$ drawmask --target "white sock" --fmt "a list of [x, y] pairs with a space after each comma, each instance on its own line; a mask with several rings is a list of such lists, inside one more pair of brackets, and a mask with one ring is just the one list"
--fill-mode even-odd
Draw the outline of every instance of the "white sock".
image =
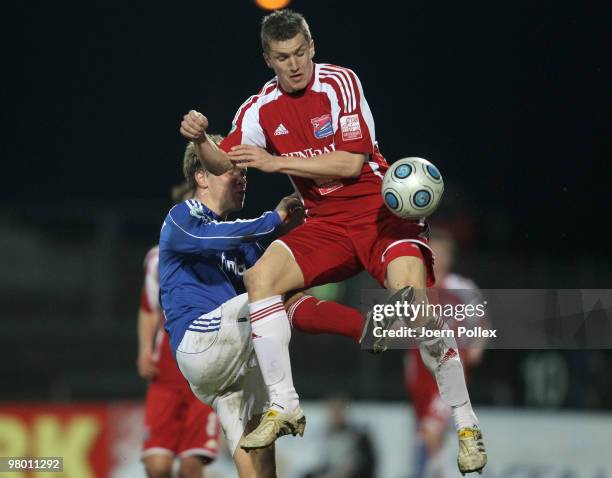
[[479, 424], [478, 420], [472, 408], [470, 401], [469, 401], [463, 405], [456, 407], [452, 408], [454, 421], [456, 430], [467, 427], [471, 428], [471, 427], [480, 425]]
[[286, 412], [294, 411], [299, 405], [299, 399], [293, 384], [289, 352], [289, 346], [291, 331], [287, 316], [281, 296], [278, 295], [250, 303], [249, 308], [254, 348], [262, 374], [265, 383], [269, 392], [271, 407]]
[[[421, 356], [425, 364], [432, 372], [436, 380], [441, 398], [448, 405], [452, 408], [455, 425], [457, 429], [478, 425], [478, 421], [471, 406], [463, 369], [459, 356], [457, 344], [453, 337], [443, 337], [441, 338], [421, 341], [419, 347]], [[448, 326], [438, 318], [432, 318], [425, 327], [438, 330], [448, 330]]]

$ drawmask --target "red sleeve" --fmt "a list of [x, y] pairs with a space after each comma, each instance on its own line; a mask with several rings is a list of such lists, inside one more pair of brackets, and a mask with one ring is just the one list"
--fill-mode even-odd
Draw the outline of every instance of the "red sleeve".
[[267, 141], [262, 127], [259, 122], [259, 110], [261, 101], [268, 95], [274, 92], [277, 86], [276, 80], [270, 80], [262, 89], [258, 94], [252, 96], [240, 106], [233, 120], [231, 130], [221, 144], [220, 148], [227, 152], [234, 146], [241, 144], [246, 144], [258, 146], [262, 148], [267, 148]]
[[329, 85], [335, 94], [328, 94], [332, 108], [332, 119], [334, 123], [334, 141], [336, 150], [367, 154], [373, 154], [375, 141], [374, 132], [374, 121], [368, 104], [364, 96], [361, 84], [357, 76], [352, 70], [331, 65], [321, 65], [320, 74], [321, 82]]

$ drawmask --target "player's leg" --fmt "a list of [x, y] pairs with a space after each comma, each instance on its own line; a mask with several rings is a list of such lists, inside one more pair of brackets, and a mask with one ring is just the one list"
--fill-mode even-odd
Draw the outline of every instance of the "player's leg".
[[266, 448], [247, 452], [239, 447], [234, 454], [233, 458], [238, 474], [240, 478], [276, 478], [275, 458], [274, 443]]
[[412, 404], [415, 420], [417, 437], [415, 450], [416, 454], [414, 478], [422, 478], [434, 476], [444, 476], [443, 469], [443, 457], [441, 451], [452, 413], [450, 408], [441, 400], [436, 381], [430, 372], [425, 366], [417, 350], [412, 349], [406, 352], [406, 365], [405, 370], [406, 388], [412, 400]]
[[180, 421], [179, 412], [181, 401], [179, 394], [173, 388], [156, 383], [150, 383], [145, 400], [145, 413], [144, 420], [146, 435], [141, 456], [148, 478], [170, 478], [172, 467], [177, 451], [177, 438], [180, 427]]
[[180, 460], [179, 476], [187, 478], [202, 477], [203, 467], [211, 463], [216, 459], [218, 452], [220, 428], [218, 419], [212, 407], [200, 401], [190, 390], [186, 388], [184, 401], [186, 408], [179, 437], [178, 450], [178, 456]]
[[264, 448], [246, 451], [238, 444], [244, 441], [246, 435], [255, 430], [262, 421], [262, 415], [269, 397], [263, 378], [254, 356], [247, 362], [256, 364], [245, 370], [245, 374], [230, 388], [235, 391], [222, 393], [212, 400], [212, 405], [219, 418], [225, 435], [226, 441], [240, 478], [275, 478], [275, 449], [273, 444]]
[[347, 240], [345, 232], [337, 226], [312, 221], [297, 228], [273, 243], [262, 257], [245, 275], [245, 283], [249, 296], [249, 307], [253, 336], [253, 343], [261, 371], [270, 396], [271, 405], [257, 428], [241, 442], [241, 448], [256, 449], [268, 446], [277, 438], [286, 434], [303, 435], [305, 421], [292, 380], [288, 346], [291, 332], [281, 294], [293, 290], [321, 283], [329, 282], [328, 278], [343, 279], [343, 275], [349, 271], [352, 275], [356, 266], [361, 267], [353, 258], [352, 245]]
[[178, 478], [203, 478], [204, 460], [199, 456], [185, 456], [180, 458], [178, 474]]
[[[256, 417], [254, 424], [258, 423], [267, 396], [261, 375], [256, 367], [251, 369], [243, 369], [244, 374], [240, 375], [235, 382], [228, 383], [228, 389], [215, 391], [208, 388], [207, 383], [204, 377], [200, 383], [192, 384], [192, 391], [202, 402], [210, 404], [218, 417], [222, 427], [228, 447], [233, 458], [239, 478], [247, 478], [274, 477], [274, 446], [248, 453], [237, 445], [249, 430], [248, 425], [253, 423], [252, 416]], [[201, 357], [187, 357], [183, 354], [177, 354], [177, 358], [183, 369], [191, 368], [185, 364], [188, 360], [193, 363], [200, 362], [203, 369], [214, 357], [210, 354], [205, 353], [195, 354]], [[254, 395], [252, 382], [259, 383], [259, 395]], [[258, 374], [260, 378], [253, 378], [253, 374]], [[246, 365], [248, 358], [242, 363]]]
[[444, 442], [446, 428], [432, 428], [421, 425], [418, 431], [420, 445], [423, 449], [422, 452], [425, 458], [424, 462], [422, 463], [423, 477], [428, 476], [444, 476], [444, 463], [442, 451], [442, 447]]
[[[424, 362], [434, 375], [443, 401], [451, 407], [459, 439], [458, 467], [462, 473], [479, 471], [486, 465], [487, 457], [477, 419], [471, 405], [456, 341], [452, 336], [444, 336], [431, 339], [417, 339], [421, 356]], [[422, 259], [414, 256], [399, 256], [388, 262], [385, 283], [392, 292], [411, 286], [414, 291], [414, 303], [427, 305], [426, 284], [426, 267]], [[437, 317], [424, 314], [414, 321], [414, 326], [437, 331], [449, 328]], [[417, 337], [422, 335], [417, 331]]]
[[452, 413], [450, 407], [443, 402], [436, 390], [432, 390], [431, 395], [427, 395], [423, 398], [427, 401], [425, 414], [421, 416], [418, 422], [418, 432], [420, 440], [425, 450], [427, 476], [443, 476], [443, 470], [444, 466], [442, 453], [442, 449]]
[[[369, 232], [364, 233], [363, 228], [351, 236], [360, 257], [371, 274], [390, 291], [416, 304], [423, 304], [422, 310], [428, 310], [426, 288], [434, 284], [432, 252], [427, 244], [427, 228], [425, 224], [401, 220], [385, 210], [381, 210]], [[430, 339], [417, 339], [421, 355], [425, 364], [434, 375], [443, 401], [452, 408], [453, 414], [459, 437], [459, 450], [458, 464], [461, 472], [479, 471], [485, 466], [487, 458], [477, 420], [471, 406], [456, 342], [454, 338], [448, 334], [438, 334], [443, 336]], [[437, 331], [447, 328], [445, 323], [433, 315], [422, 314], [413, 320], [413, 326]], [[422, 334], [417, 330], [417, 338]]]
[[[242, 449], [238, 444], [245, 436], [257, 426], [261, 417], [261, 411], [265, 405], [259, 396], [254, 396], [251, 384], [254, 380], [251, 374], [255, 373], [260, 375], [258, 370], [252, 368], [247, 375], [231, 386], [234, 391], [224, 392], [214, 397], [202, 396], [201, 399], [210, 401], [221, 423], [229, 450], [232, 456], [237, 471], [240, 478], [275, 478], [274, 445], [258, 450], [254, 450], [249, 453]], [[260, 392], [265, 395], [266, 391], [261, 378], [260, 378], [256, 379], [261, 383]], [[197, 386], [193, 392], [198, 394]]]
[[294, 329], [309, 334], [327, 334], [344, 336], [357, 342], [361, 339], [364, 326], [364, 318], [358, 310], [332, 301], [320, 300], [312, 296], [302, 293], [296, 293], [286, 300], [285, 305], [290, 324]]
[[270, 395], [271, 408], [280, 413], [293, 413], [299, 410], [299, 400], [293, 384], [288, 345], [290, 341], [291, 331], [281, 295], [289, 290], [301, 288], [304, 284], [304, 279], [301, 271], [290, 252], [280, 243], [274, 242], [256, 264], [245, 273], [244, 280], [249, 295], [249, 311], [252, 330], [253, 344], [264, 379]]
[[[270, 446], [262, 449], [254, 450], [248, 452], [238, 446], [233, 455], [233, 459], [240, 478], [276, 478], [275, 449], [274, 443]], [[241, 441], [251, 431], [255, 430], [262, 417], [256, 414], [248, 423]]]
[[147, 456], [142, 459], [145, 469], [148, 478], [171, 478], [172, 467], [174, 460], [174, 455], [158, 453], [160, 454], [152, 454]]

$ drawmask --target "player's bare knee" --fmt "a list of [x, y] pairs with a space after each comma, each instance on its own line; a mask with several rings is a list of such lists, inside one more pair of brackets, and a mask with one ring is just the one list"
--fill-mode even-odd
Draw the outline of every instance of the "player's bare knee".
[[266, 269], [265, 265], [262, 266], [258, 263], [246, 271], [243, 277], [244, 284], [250, 296], [254, 294], [255, 295], [264, 294], [268, 293], [272, 286], [272, 282], [270, 279], [270, 275]]
[[403, 256], [395, 259], [390, 262], [387, 267], [385, 282], [387, 289], [394, 291], [399, 290], [407, 286], [411, 286], [418, 290], [424, 290], [426, 287], [426, 272], [425, 265], [422, 259], [418, 257], [408, 256]]
[[178, 474], [179, 478], [201, 478], [202, 474], [203, 463], [201, 457], [186, 457], [180, 460], [179, 472]]
[[161, 456], [150, 456], [144, 459], [145, 470], [148, 478], [171, 478], [172, 466], [172, 461], [171, 457]]

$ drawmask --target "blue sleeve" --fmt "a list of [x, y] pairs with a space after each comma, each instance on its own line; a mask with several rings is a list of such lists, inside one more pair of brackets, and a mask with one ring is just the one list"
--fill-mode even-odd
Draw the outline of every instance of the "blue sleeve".
[[254, 241], [274, 232], [281, 222], [280, 216], [275, 211], [270, 211], [255, 219], [230, 221], [217, 221], [204, 214], [199, 216], [191, 214], [188, 207], [183, 203], [171, 208], [165, 220], [160, 235], [160, 244], [163, 243], [165, 248], [182, 253], [209, 254], [238, 248], [248, 242]]
[[263, 254], [265, 250], [263, 246], [258, 241], [248, 244], [244, 245], [242, 248], [244, 254], [245, 262], [246, 267], [248, 268], [252, 267]]

